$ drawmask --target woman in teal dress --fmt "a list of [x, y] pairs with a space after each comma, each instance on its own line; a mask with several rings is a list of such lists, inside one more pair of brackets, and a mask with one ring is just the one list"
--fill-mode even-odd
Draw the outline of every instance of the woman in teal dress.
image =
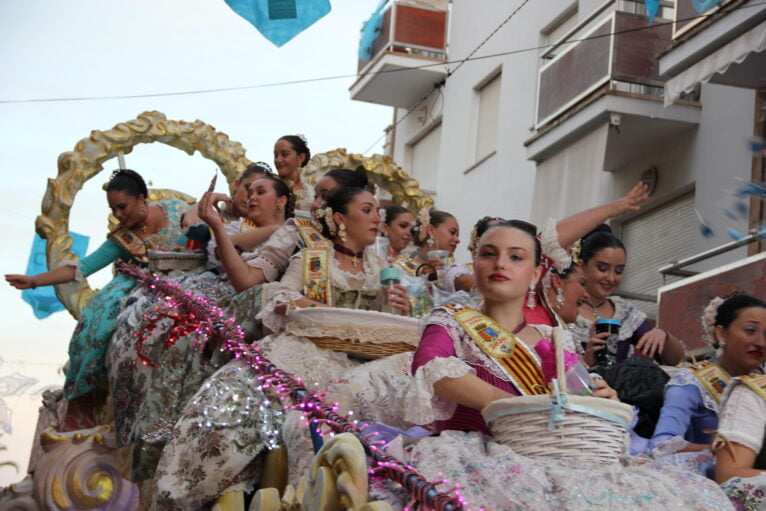
[[[77, 263], [67, 262], [53, 270], [33, 276], [19, 275], [5, 275], [6, 280], [18, 290], [83, 280], [91, 274], [116, 261], [125, 261], [143, 265], [148, 263], [148, 250], [171, 250], [179, 244], [184, 244], [180, 217], [189, 206], [179, 199], [167, 198], [149, 204], [147, 200], [148, 192], [145, 182], [139, 174], [132, 170], [122, 169], [113, 173], [106, 187], [107, 197], [110, 209], [119, 222], [117, 228], [108, 234], [107, 239], [98, 249]], [[119, 272], [104, 288], [94, 295], [79, 320], [69, 344], [69, 362], [66, 369], [65, 396], [72, 399], [85, 395], [106, 382], [105, 355], [121, 306], [121, 299], [135, 286], [135, 280]]]

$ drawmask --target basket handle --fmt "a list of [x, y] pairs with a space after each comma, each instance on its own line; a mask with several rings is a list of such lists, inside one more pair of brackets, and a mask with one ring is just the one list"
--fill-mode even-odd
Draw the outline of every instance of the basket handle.
[[562, 393], [567, 393], [568, 389], [566, 384], [564, 355], [563, 350], [563, 330], [559, 327], [554, 327], [552, 333], [552, 337], [555, 355], [556, 373], [559, 388]]

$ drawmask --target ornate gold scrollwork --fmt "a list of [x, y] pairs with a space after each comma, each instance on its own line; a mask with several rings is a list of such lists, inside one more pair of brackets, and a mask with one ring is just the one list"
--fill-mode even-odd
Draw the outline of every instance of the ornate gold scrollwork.
[[330, 511], [339, 509], [353, 511], [391, 511], [391, 506], [385, 501], [368, 502], [368, 483], [367, 462], [364, 450], [358, 439], [352, 433], [343, 433], [330, 438], [315, 456], [306, 476], [302, 477], [297, 487], [287, 486], [281, 499], [277, 489], [269, 488], [258, 490], [250, 506], [250, 511]]
[[[252, 163], [245, 157], [245, 151], [241, 144], [230, 140], [226, 134], [219, 132], [213, 127], [199, 120], [192, 122], [168, 120], [161, 112], [152, 111], [142, 113], [135, 119], [118, 124], [114, 128], [104, 131], [94, 130], [90, 136], [79, 141], [73, 151], [62, 153], [58, 160], [58, 177], [49, 180], [42, 204], [42, 214], [36, 219], [36, 229], [39, 235], [48, 240], [46, 252], [48, 267], [55, 268], [66, 262], [75, 262], [78, 258], [71, 252], [72, 240], [69, 234], [69, 214], [76, 195], [85, 182], [101, 172], [103, 163], [121, 153], [129, 154], [137, 144], [159, 142], [182, 150], [189, 154], [199, 151], [202, 156], [215, 162], [231, 184], [238, 173]], [[67, 309], [77, 319], [95, 292], [84, 282], [75, 293], [67, 293], [60, 286], [56, 286], [56, 294]]]
[[325, 172], [337, 168], [348, 168], [353, 170], [361, 164], [367, 170], [368, 176], [376, 185], [388, 191], [391, 195], [394, 202], [408, 208], [416, 214], [422, 208], [431, 209], [434, 205], [433, 199], [420, 188], [419, 182], [400, 167], [388, 156], [377, 154], [367, 157], [360, 154], [348, 154], [345, 148], [340, 148], [335, 150], [315, 155], [304, 168], [302, 175], [305, 182], [310, 185], [314, 185]]
[[38, 462], [33, 476], [33, 494], [43, 509], [76, 511], [100, 508], [128, 509], [137, 506], [139, 496], [137, 486], [123, 478], [115, 456], [116, 446], [113, 430], [110, 426], [100, 426], [92, 429], [69, 432], [58, 432], [48, 429], [42, 434], [40, 439], [45, 452]]

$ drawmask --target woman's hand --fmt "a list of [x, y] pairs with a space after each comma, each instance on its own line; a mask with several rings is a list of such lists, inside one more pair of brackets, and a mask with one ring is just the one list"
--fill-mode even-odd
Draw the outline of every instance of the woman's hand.
[[214, 197], [222, 195], [209, 192], [206, 192], [199, 201], [198, 214], [201, 220], [207, 224], [212, 228], [221, 227], [223, 226], [223, 222], [219, 212], [215, 206], [216, 201]]
[[28, 289], [36, 287], [34, 277], [30, 276], [14, 274], [6, 274], [5, 277], [6, 281], [13, 287], [17, 289], [22, 290]]
[[595, 322], [591, 327], [589, 333], [589, 339], [586, 344], [585, 349], [585, 353], [583, 356], [583, 360], [587, 367], [593, 367], [596, 363], [597, 357], [596, 353], [606, 348], [607, 340], [610, 335], [610, 332], [604, 332], [597, 334], [595, 332]]
[[669, 335], [665, 330], [658, 328], [654, 328], [642, 336], [635, 346], [635, 350], [641, 355], [652, 360], [656, 354], [662, 354]]
[[617, 392], [614, 389], [610, 387], [604, 379], [600, 377], [593, 379], [593, 396], [603, 398], [609, 399], [620, 402]]
[[643, 182], [639, 182], [623, 197], [612, 202], [609, 206], [609, 218], [614, 218], [625, 213], [637, 211], [640, 209], [640, 205], [648, 199], [648, 185]]
[[411, 306], [407, 290], [405, 287], [399, 284], [395, 284], [391, 289], [386, 288], [387, 299], [392, 307], [402, 311], [404, 315], [409, 316], [411, 312]]

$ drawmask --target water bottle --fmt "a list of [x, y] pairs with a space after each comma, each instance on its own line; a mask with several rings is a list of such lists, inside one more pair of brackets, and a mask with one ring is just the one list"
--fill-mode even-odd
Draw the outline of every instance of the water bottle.
[[608, 365], [607, 352], [607, 346], [609, 345], [616, 344], [618, 335], [619, 335], [621, 324], [620, 320], [616, 319], [604, 319], [600, 318], [596, 320], [595, 327], [595, 334], [606, 332], [610, 333], [610, 335], [607, 339], [607, 344], [603, 345], [602, 349], [596, 352], [596, 365]]
[[[398, 268], [388, 267], [390, 268], [385, 268], [380, 271], [380, 276], [381, 286], [384, 291], [393, 288], [393, 286], [400, 283], [400, 274]], [[385, 299], [380, 311], [391, 314], [401, 314], [401, 310], [394, 308], [388, 300], [387, 293]]]

